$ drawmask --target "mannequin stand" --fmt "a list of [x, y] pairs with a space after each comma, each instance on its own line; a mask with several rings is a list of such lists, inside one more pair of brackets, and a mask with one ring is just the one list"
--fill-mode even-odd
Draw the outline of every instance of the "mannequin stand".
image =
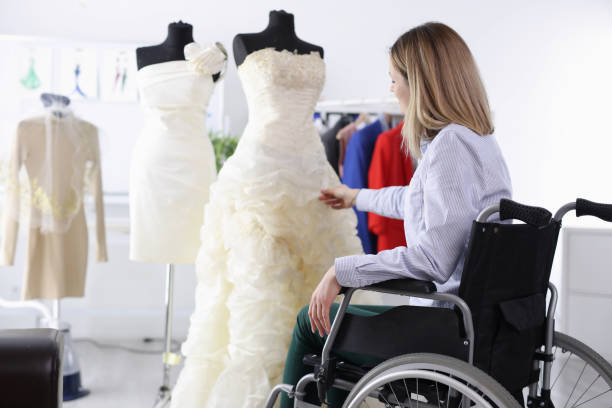
[[63, 401], [71, 401], [89, 395], [90, 391], [82, 387], [81, 380], [80, 366], [76, 352], [73, 346], [70, 329], [71, 329], [70, 324], [58, 320], [57, 323], [58, 327], [64, 338], [64, 351], [63, 374]]
[[53, 316], [55, 322], [53, 323], [59, 326], [61, 309], [60, 301], [59, 299], [55, 299], [52, 304]]
[[167, 264], [166, 275], [166, 286], [165, 303], [166, 307], [165, 320], [164, 349], [163, 358], [163, 374], [162, 385], [160, 386], [154, 408], [161, 408], [169, 406], [171, 395], [171, 389], [169, 383], [170, 371], [172, 366], [177, 365], [180, 361], [180, 356], [172, 352], [171, 348], [172, 338], [173, 308], [174, 274], [174, 264]]
[[52, 301], [52, 314], [54, 315], [45, 322], [47, 326], [60, 330], [64, 338], [63, 378], [63, 401], [71, 401], [89, 395], [90, 391], [82, 387], [79, 360], [73, 345], [70, 331], [71, 327], [70, 324], [61, 321], [61, 306], [60, 299], [56, 299]]

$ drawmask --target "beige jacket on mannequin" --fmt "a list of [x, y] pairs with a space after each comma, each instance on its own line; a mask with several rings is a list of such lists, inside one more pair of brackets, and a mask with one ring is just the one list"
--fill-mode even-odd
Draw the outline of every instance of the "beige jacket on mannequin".
[[[34, 220], [44, 205], [54, 201], [46, 196], [48, 190], [37, 185], [38, 180], [50, 180], [47, 172], [52, 171], [51, 189], [74, 191], [71, 202], [62, 201], [62, 206], [72, 206], [70, 216], [59, 231], [43, 231], [40, 225], [30, 221], [22, 299], [58, 299], [66, 297], [83, 297], [84, 293], [88, 253], [88, 232], [83, 206], [83, 188], [70, 190], [70, 184], [74, 182], [74, 172], [84, 176], [86, 185], [90, 187], [95, 202], [97, 262], [105, 262], [107, 257], [98, 133], [94, 125], [74, 117], [55, 117], [50, 114], [26, 120], [19, 123], [11, 156], [4, 218], [3, 239], [0, 255], [0, 265], [13, 265], [19, 226], [19, 216], [9, 216], [10, 209], [28, 209], [30, 220]], [[26, 169], [29, 186], [19, 185], [19, 172], [23, 165]], [[53, 144], [45, 143], [49, 136], [49, 125], [55, 135]], [[44, 161], [48, 151], [55, 156], [53, 161]], [[72, 144], [64, 134], [70, 131], [73, 138]], [[43, 163], [52, 163], [48, 169]]]

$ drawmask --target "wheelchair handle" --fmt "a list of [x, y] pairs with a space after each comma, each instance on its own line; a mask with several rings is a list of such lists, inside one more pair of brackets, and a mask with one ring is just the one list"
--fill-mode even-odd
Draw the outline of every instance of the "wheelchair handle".
[[525, 205], [508, 199], [501, 199], [499, 204], [488, 207], [480, 213], [477, 219], [478, 222], [486, 222], [489, 217], [498, 211], [500, 220], [515, 219], [525, 222], [525, 223], [535, 227], [541, 227], [546, 225], [550, 222], [552, 215], [549, 211], [543, 208]]
[[612, 204], [606, 204], [593, 202], [588, 200], [580, 198], [576, 200], [576, 216], [578, 217], [587, 215], [594, 216], [604, 221], [612, 222]]
[[560, 220], [567, 213], [572, 210], [576, 210], [576, 217], [587, 216], [594, 216], [604, 221], [612, 222], [612, 204], [597, 203], [584, 199], [579, 198], [575, 202], [571, 202], [561, 207], [556, 213], [554, 217], [556, 220]]

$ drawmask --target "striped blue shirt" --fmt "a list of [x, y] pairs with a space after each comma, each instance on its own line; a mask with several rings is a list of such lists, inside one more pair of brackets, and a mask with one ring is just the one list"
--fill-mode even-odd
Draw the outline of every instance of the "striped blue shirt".
[[[386, 280], [407, 277], [435, 282], [438, 292], [457, 293], [467, 250], [472, 222], [481, 210], [503, 198], [511, 198], [511, 182], [508, 170], [500, 149], [493, 135], [481, 136], [463, 126], [452, 124], [442, 129], [432, 141], [422, 146], [423, 155], [409, 185], [384, 188], [378, 190], [362, 189], [357, 196], [356, 205], [359, 210], [373, 212], [387, 217], [404, 220], [406, 246], [383, 251], [373, 255], [355, 255], [337, 258], [335, 262], [336, 277], [341, 286], [360, 287]], [[410, 304], [431, 305], [433, 301], [413, 298]]]

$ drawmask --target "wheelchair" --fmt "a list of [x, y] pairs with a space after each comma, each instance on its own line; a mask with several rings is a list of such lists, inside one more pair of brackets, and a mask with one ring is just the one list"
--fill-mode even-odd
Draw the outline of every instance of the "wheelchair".
[[[315, 384], [320, 403], [326, 406], [326, 393], [333, 387], [349, 392], [343, 407], [467, 408], [471, 406], [507, 408], [517, 408], [526, 403], [529, 408], [612, 407], [612, 365], [592, 349], [570, 336], [554, 331], [554, 317], [558, 296], [557, 289], [549, 280], [562, 217], [574, 209], [577, 216], [591, 215], [612, 223], [612, 206], [579, 199], [560, 208], [553, 217], [548, 210], [503, 199], [499, 203], [484, 209], [473, 223], [458, 295], [437, 292], [433, 282], [405, 279], [391, 280], [360, 288], [343, 288], [344, 295], [321, 354], [304, 356], [303, 362], [314, 367], [313, 372], [302, 377], [297, 384], [277, 384], [270, 393], [264, 407], [272, 408], [281, 391], [294, 400], [294, 407], [318, 407], [304, 400], [306, 387]], [[435, 300], [440, 304], [434, 307], [398, 306], [374, 316], [358, 316], [346, 312], [354, 292], [364, 290]], [[381, 363], [373, 367], [353, 365], [334, 356], [331, 349], [376, 357]], [[523, 223], [487, 222], [494, 213], [502, 220], [519, 220]]]

